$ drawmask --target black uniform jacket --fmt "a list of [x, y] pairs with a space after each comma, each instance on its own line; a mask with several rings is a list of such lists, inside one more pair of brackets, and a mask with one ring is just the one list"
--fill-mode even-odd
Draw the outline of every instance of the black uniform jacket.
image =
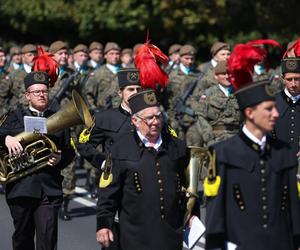
[[294, 151], [296, 154], [300, 149], [300, 145], [299, 147], [300, 139], [300, 99], [294, 104], [291, 99], [286, 95], [284, 91], [283, 91], [276, 96], [276, 104], [280, 115], [275, 127], [275, 136], [279, 139], [287, 142], [291, 144]]
[[101, 152], [96, 149], [98, 145], [102, 145], [103, 151], [107, 151], [111, 145], [125, 134], [133, 130], [133, 126], [130, 119], [131, 115], [126, 111], [120, 107], [119, 108], [106, 110], [95, 114], [95, 126], [92, 130], [88, 142], [84, 144], [78, 144], [77, 148], [81, 155], [94, 165], [93, 166], [100, 169], [102, 163], [105, 158], [105, 153]]
[[[74, 151], [70, 144], [70, 137], [68, 128], [54, 134], [47, 135], [55, 144], [58, 150], [62, 150], [62, 157], [60, 163], [55, 166], [47, 166], [31, 174], [16, 181], [14, 181], [6, 185], [6, 193], [7, 199], [10, 199], [18, 197], [26, 197], [41, 198], [42, 192], [48, 196], [58, 196], [62, 195], [62, 190], [61, 185], [63, 178], [60, 174], [61, 169], [67, 166], [72, 160], [74, 156]], [[0, 144], [3, 149], [7, 150], [5, 143], [5, 137], [8, 135], [14, 136], [24, 131], [24, 122], [23, 117], [26, 115], [32, 116], [34, 114], [27, 109], [18, 109], [10, 113], [7, 119], [0, 128]], [[45, 112], [45, 117], [49, 116], [54, 112], [48, 111]]]
[[181, 189], [183, 182], [183, 173], [184, 169], [187, 165], [187, 156], [186, 145], [178, 139], [169, 135], [163, 135], [163, 142], [158, 151], [152, 148], [146, 148], [140, 140], [135, 131], [125, 135], [111, 147], [112, 159], [112, 167], [113, 181], [108, 187], [100, 189], [97, 207], [97, 229], [106, 228], [111, 228], [116, 211], [119, 211], [120, 233], [120, 244], [122, 250], [131, 250], [135, 249], [144, 250], [182, 250], [182, 237], [184, 204]]
[[206, 221], [206, 249], [220, 248], [225, 249], [224, 245], [226, 241], [232, 242], [239, 246], [237, 249], [242, 250], [283, 250], [298, 249], [300, 232], [300, 201], [297, 190], [296, 178], [297, 162], [295, 155], [287, 143], [267, 137], [267, 143], [263, 152], [261, 151], [259, 146], [251, 141], [244, 133], [240, 133], [226, 141], [216, 144], [215, 148], [217, 156], [217, 166], [218, 174], [221, 178], [221, 185], [217, 196], [209, 199], [207, 208]]

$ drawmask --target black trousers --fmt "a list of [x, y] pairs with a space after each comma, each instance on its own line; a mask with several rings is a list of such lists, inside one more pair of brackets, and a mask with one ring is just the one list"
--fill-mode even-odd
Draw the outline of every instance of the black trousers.
[[[60, 196], [48, 197], [44, 194], [41, 199], [26, 197], [14, 198], [7, 201], [13, 220], [15, 230], [12, 239], [13, 250], [57, 250], [57, 225], [58, 211], [62, 202], [62, 197]], [[36, 234], [36, 248], [34, 244], [34, 237]]]

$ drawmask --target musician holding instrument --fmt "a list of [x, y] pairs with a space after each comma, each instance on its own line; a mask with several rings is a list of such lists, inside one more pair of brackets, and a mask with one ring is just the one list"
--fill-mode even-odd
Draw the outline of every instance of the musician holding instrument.
[[[15, 230], [12, 237], [12, 245], [14, 250], [57, 249], [57, 225], [58, 211], [62, 202], [62, 178], [60, 171], [73, 159], [74, 151], [70, 144], [70, 140], [69, 129], [63, 129], [58, 132], [47, 134], [47, 137], [56, 145], [57, 150], [51, 151], [46, 157], [45, 166], [42, 168], [23, 176], [21, 175], [10, 181], [8, 180], [6, 186], [6, 197], [13, 221]], [[0, 128], [0, 135], [1, 145], [3, 149], [7, 148], [11, 163], [13, 158], [20, 163], [16, 163], [17, 168], [23, 168], [22, 161], [27, 164], [31, 160], [25, 159], [27, 146], [23, 144], [24, 141], [15, 136], [24, 131], [24, 116], [38, 116], [47, 117], [53, 114], [53, 111], [47, 109], [48, 104], [49, 84], [49, 75], [43, 71], [34, 71], [26, 75], [24, 80], [25, 88], [25, 97], [30, 106], [26, 107], [20, 107], [9, 113], [7, 118]], [[33, 242], [36, 236], [36, 244]], [[38, 150], [37, 146], [32, 147]], [[16, 171], [18, 169], [13, 169], [12, 172]]]

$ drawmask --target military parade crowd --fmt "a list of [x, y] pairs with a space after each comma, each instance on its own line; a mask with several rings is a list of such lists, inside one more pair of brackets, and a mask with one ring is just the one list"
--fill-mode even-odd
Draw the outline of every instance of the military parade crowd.
[[[25, 148], [18, 134], [24, 131], [24, 116], [50, 117], [74, 100], [74, 90], [82, 97], [92, 117], [92, 123], [68, 127], [62, 125], [67, 118], [62, 115], [56, 123], [59, 129], [49, 135], [59, 149], [49, 155], [48, 166], [18, 179], [1, 185], [1, 193], [5, 195], [13, 220], [15, 231], [12, 237], [13, 250], [57, 249], [57, 219], [68, 221], [72, 219], [68, 203], [75, 197], [76, 179], [75, 169], [86, 169], [85, 186], [91, 198], [97, 200], [97, 218], [96, 239], [103, 249], [128, 250], [182, 250], [182, 233], [184, 228], [191, 226], [196, 217], [200, 217], [200, 206], [206, 209], [205, 227], [206, 249], [297, 250], [300, 245], [300, 39], [291, 42], [283, 49], [272, 39], [231, 46], [222, 40], [211, 45], [209, 61], [197, 64], [201, 57], [194, 46], [187, 44], [172, 44], [165, 55], [160, 49], [148, 42], [136, 44], [133, 48], [122, 48], [116, 42], [79, 44], [71, 49], [65, 41], [57, 40], [47, 45], [27, 44], [20, 46], [13, 46], [7, 51], [0, 47], [0, 107], [1, 121], [0, 132], [1, 150], [7, 150], [10, 156], [21, 155]], [[187, 177], [186, 170], [192, 156], [188, 146], [204, 148], [213, 159], [213, 173], [208, 170], [208, 182], [195, 193], [186, 191], [191, 181]], [[57, 63], [56, 73], [43, 70], [36, 60], [43, 54]], [[282, 50], [282, 58], [271, 68], [267, 57], [270, 45]], [[197, 197], [195, 204], [186, 218], [187, 204], [190, 197]], [[198, 175], [201, 186], [206, 176]], [[236, 248], [228, 248], [231, 243]]]

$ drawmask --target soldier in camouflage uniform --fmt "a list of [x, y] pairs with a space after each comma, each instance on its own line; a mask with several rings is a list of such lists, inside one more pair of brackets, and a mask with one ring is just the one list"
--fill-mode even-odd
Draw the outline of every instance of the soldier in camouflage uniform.
[[105, 109], [112, 107], [118, 107], [120, 103], [120, 99], [118, 95], [118, 90], [117, 73], [120, 68], [120, 53], [121, 49], [118, 44], [112, 42], [108, 42], [105, 47], [104, 52], [104, 56], [106, 63], [101, 67], [94, 72], [93, 76], [90, 77], [85, 87], [84, 92], [91, 109], [93, 110], [100, 109], [100, 110]]
[[31, 72], [31, 68], [33, 64], [32, 60], [36, 53], [36, 47], [32, 44], [27, 44], [22, 47], [22, 55], [23, 67], [12, 72], [5, 77], [5, 78], [0, 81], [0, 97], [1, 109], [0, 114], [3, 114], [7, 112], [16, 108], [18, 104], [24, 105], [28, 105], [25, 99], [24, 94], [25, 93], [24, 84], [23, 80], [27, 73]]
[[[70, 78], [74, 74], [74, 70], [69, 67], [67, 63], [68, 57], [68, 46], [66, 42], [60, 41], [54, 41], [49, 48], [49, 52], [55, 56], [53, 58], [58, 62], [60, 71], [58, 79], [53, 88], [51, 89], [49, 94], [50, 106], [53, 110], [58, 110], [66, 104], [70, 100], [72, 87], [74, 85], [73, 81], [70, 82]], [[72, 195], [75, 193], [75, 186], [76, 182], [74, 160], [68, 166], [61, 171], [61, 173], [64, 177], [62, 184], [63, 190], [63, 201], [62, 206], [59, 213], [59, 218], [63, 220], [70, 220], [71, 218], [68, 209], [68, 205]], [[69, 86], [63, 94], [61, 98], [58, 97], [57, 94], [66, 82], [70, 83]], [[76, 138], [76, 134], [72, 136]]]
[[6, 56], [5, 51], [1, 46], [0, 48], [0, 80], [2, 80], [7, 74], [8, 73], [5, 67], [6, 61]]
[[168, 65], [165, 70], [168, 74], [170, 74], [172, 70], [176, 69], [178, 67], [180, 60], [180, 54], [179, 52], [182, 46], [183, 45], [178, 44], [174, 44], [170, 46], [168, 52], [169, 57], [169, 61]]
[[234, 135], [238, 132], [241, 119], [239, 108], [235, 96], [231, 94], [232, 88], [227, 71], [226, 61], [220, 61], [214, 69], [214, 74], [218, 84], [213, 86], [206, 90], [202, 96], [197, 97], [192, 106], [198, 116], [198, 120], [189, 129], [187, 133], [187, 144], [197, 146], [209, 146], [213, 144], [224, 140]]
[[95, 70], [99, 68], [103, 65], [104, 60], [103, 55], [103, 45], [99, 42], [93, 41], [89, 46], [89, 56], [90, 60], [88, 61], [88, 65], [89, 67], [94, 69]]
[[207, 89], [212, 86], [213, 86], [218, 83], [214, 75], [214, 73], [213, 69], [215, 68], [219, 61], [228, 61], [229, 58], [231, 53], [230, 50], [230, 46], [226, 43], [221, 42], [217, 42], [212, 45], [212, 46], [210, 51], [212, 56], [211, 60], [205, 63], [200, 65], [198, 68], [202, 73], [203, 71], [204, 75], [194, 92], [197, 95], [201, 95]]
[[10, 48], [10, 62], [8, 67], [7, 70], [10, 74], [13, 71], [23, 67], [22, 60], [22, 55], [21, 48], [17, 46], [14, 46]]
[[[167, 97], [163, 98], [168, 102], [162, 104], [167, 112], [169, 125], [173, 128], [181, 139], [184, 139], [186, 130], [191, 124], [193, 121], [193, 119], [185, 115], [181, 117], [177, 114], [175, 108], [177, 99], [182, 96], [185, 91], [189, 85], [193, 80], [197, 80], [201, 72], [197, 70], [194, 64], [195, 60], [196, 50], [193, 46], [189, 45], [183, 45], [180, 50], [180, 61], [179, 66], [170, 73], [169, 78], [169, 82], [166, 89], [166, 93]], [[179, 125], [179, 120], [183, 122]]]

